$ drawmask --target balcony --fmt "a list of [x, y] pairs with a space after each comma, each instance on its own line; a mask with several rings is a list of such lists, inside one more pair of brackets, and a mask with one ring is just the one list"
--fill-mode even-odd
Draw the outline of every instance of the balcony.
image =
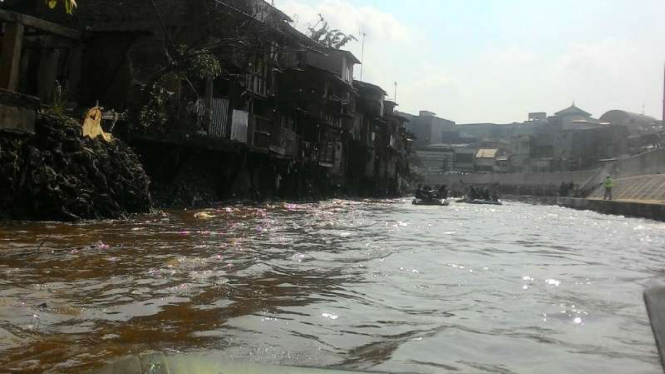
[[332, 141], [322, 141], [319, 145], [319, 150], [318, 157], [319, 165], [326, 167], [333, 167], [335, 160], [335, 148], [336, 142]]
[[250, 146], [255, 150], [268, 153], [271, 143], [271, 135], [272, 125], [269, 119], [267, 118], [256, 115], [250, 115], [250, 122], [249, 130], [250, 138]]
[[296, 134], [291, 130], [281, 127], [275, 127], [271, 133], [270, 142], [270, 151], [275, 153], [280, 156], [287, 158], [295, 158], [297, 154], [297, 147]]

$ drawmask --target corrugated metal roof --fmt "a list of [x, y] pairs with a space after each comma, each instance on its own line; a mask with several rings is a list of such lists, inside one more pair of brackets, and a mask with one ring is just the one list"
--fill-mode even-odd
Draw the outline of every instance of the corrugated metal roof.
[[499, 150], [497, 149], [479, 149], [477, 153], [476, 154], [476, 158], [495, 158]]
[[652, 125], [659, 122], [656, 118], [640, 114], [619, 110], [611, 110], [600, 117], [600, 121], [605, 122], [609, 122], [613, 124], [631, 125], [640, 126], [645, 126]]

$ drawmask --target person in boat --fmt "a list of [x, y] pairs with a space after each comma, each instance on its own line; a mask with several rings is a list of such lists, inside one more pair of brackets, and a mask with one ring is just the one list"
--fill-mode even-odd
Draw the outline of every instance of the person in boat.
[[482, 188], [481, 191], [481, 198], [484, 200], [489, 201], [490, 199], [490, 194], [488, 189], [486, 188]]
[[444, 184], [442, 184], [438, 192], [437, 197], [440, 199], [447, 199], [448, 197], [448, 193], [447, 186]]
[[562, 197], [568, 197], [569, 195], [569, 185], [564, 182], [561, 182], [561, 184], [559, 188], [559, 196]]
[[423, 199], [432, 199], [434, 194], [431, 187], [428, 185], [427, 184], [424, 188], [423, 195]]
[[419, 184], [416, 191], [415, 195], [416, 199], [422, 199], [423, 193], [422, 185], [420, 184]]
[[493, 190], [491, 196], [491, 200], [495, 202], [498, 202], [499, 200], [499, 196], [496, 190]]
[[467, 198], [469, 200], [474, 200], [478, 199], [479, 195], [475, 188], [472, 186], [470, 186]]

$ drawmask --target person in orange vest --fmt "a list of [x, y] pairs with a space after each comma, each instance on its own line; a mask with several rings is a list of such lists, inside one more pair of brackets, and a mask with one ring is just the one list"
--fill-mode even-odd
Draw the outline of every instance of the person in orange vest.
[[610, 175], [607, 175], [607, 176], [603, 184], [605, 188], [605, 193], [603, 201], [604, 200], [609, 200], [611, 201], [613, 199], [612, 194], [612, 188], [614, 187], [614, 183]]

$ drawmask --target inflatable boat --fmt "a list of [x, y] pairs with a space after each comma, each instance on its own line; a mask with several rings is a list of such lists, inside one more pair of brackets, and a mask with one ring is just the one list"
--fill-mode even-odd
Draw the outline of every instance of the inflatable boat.
[[446, 199], [444, 199], [432, 198], [424, 199], [414, 198], [412, 202], [413, 205], [435, 206], [447, 206], [451, 203]]
[[477, 199], [468, 199], [464, 198], [464, 199], [457, 200], [456, 202], [460, 203], [464, 203], [482, 205], [502, 205], [504, 204], [500, 201]]

